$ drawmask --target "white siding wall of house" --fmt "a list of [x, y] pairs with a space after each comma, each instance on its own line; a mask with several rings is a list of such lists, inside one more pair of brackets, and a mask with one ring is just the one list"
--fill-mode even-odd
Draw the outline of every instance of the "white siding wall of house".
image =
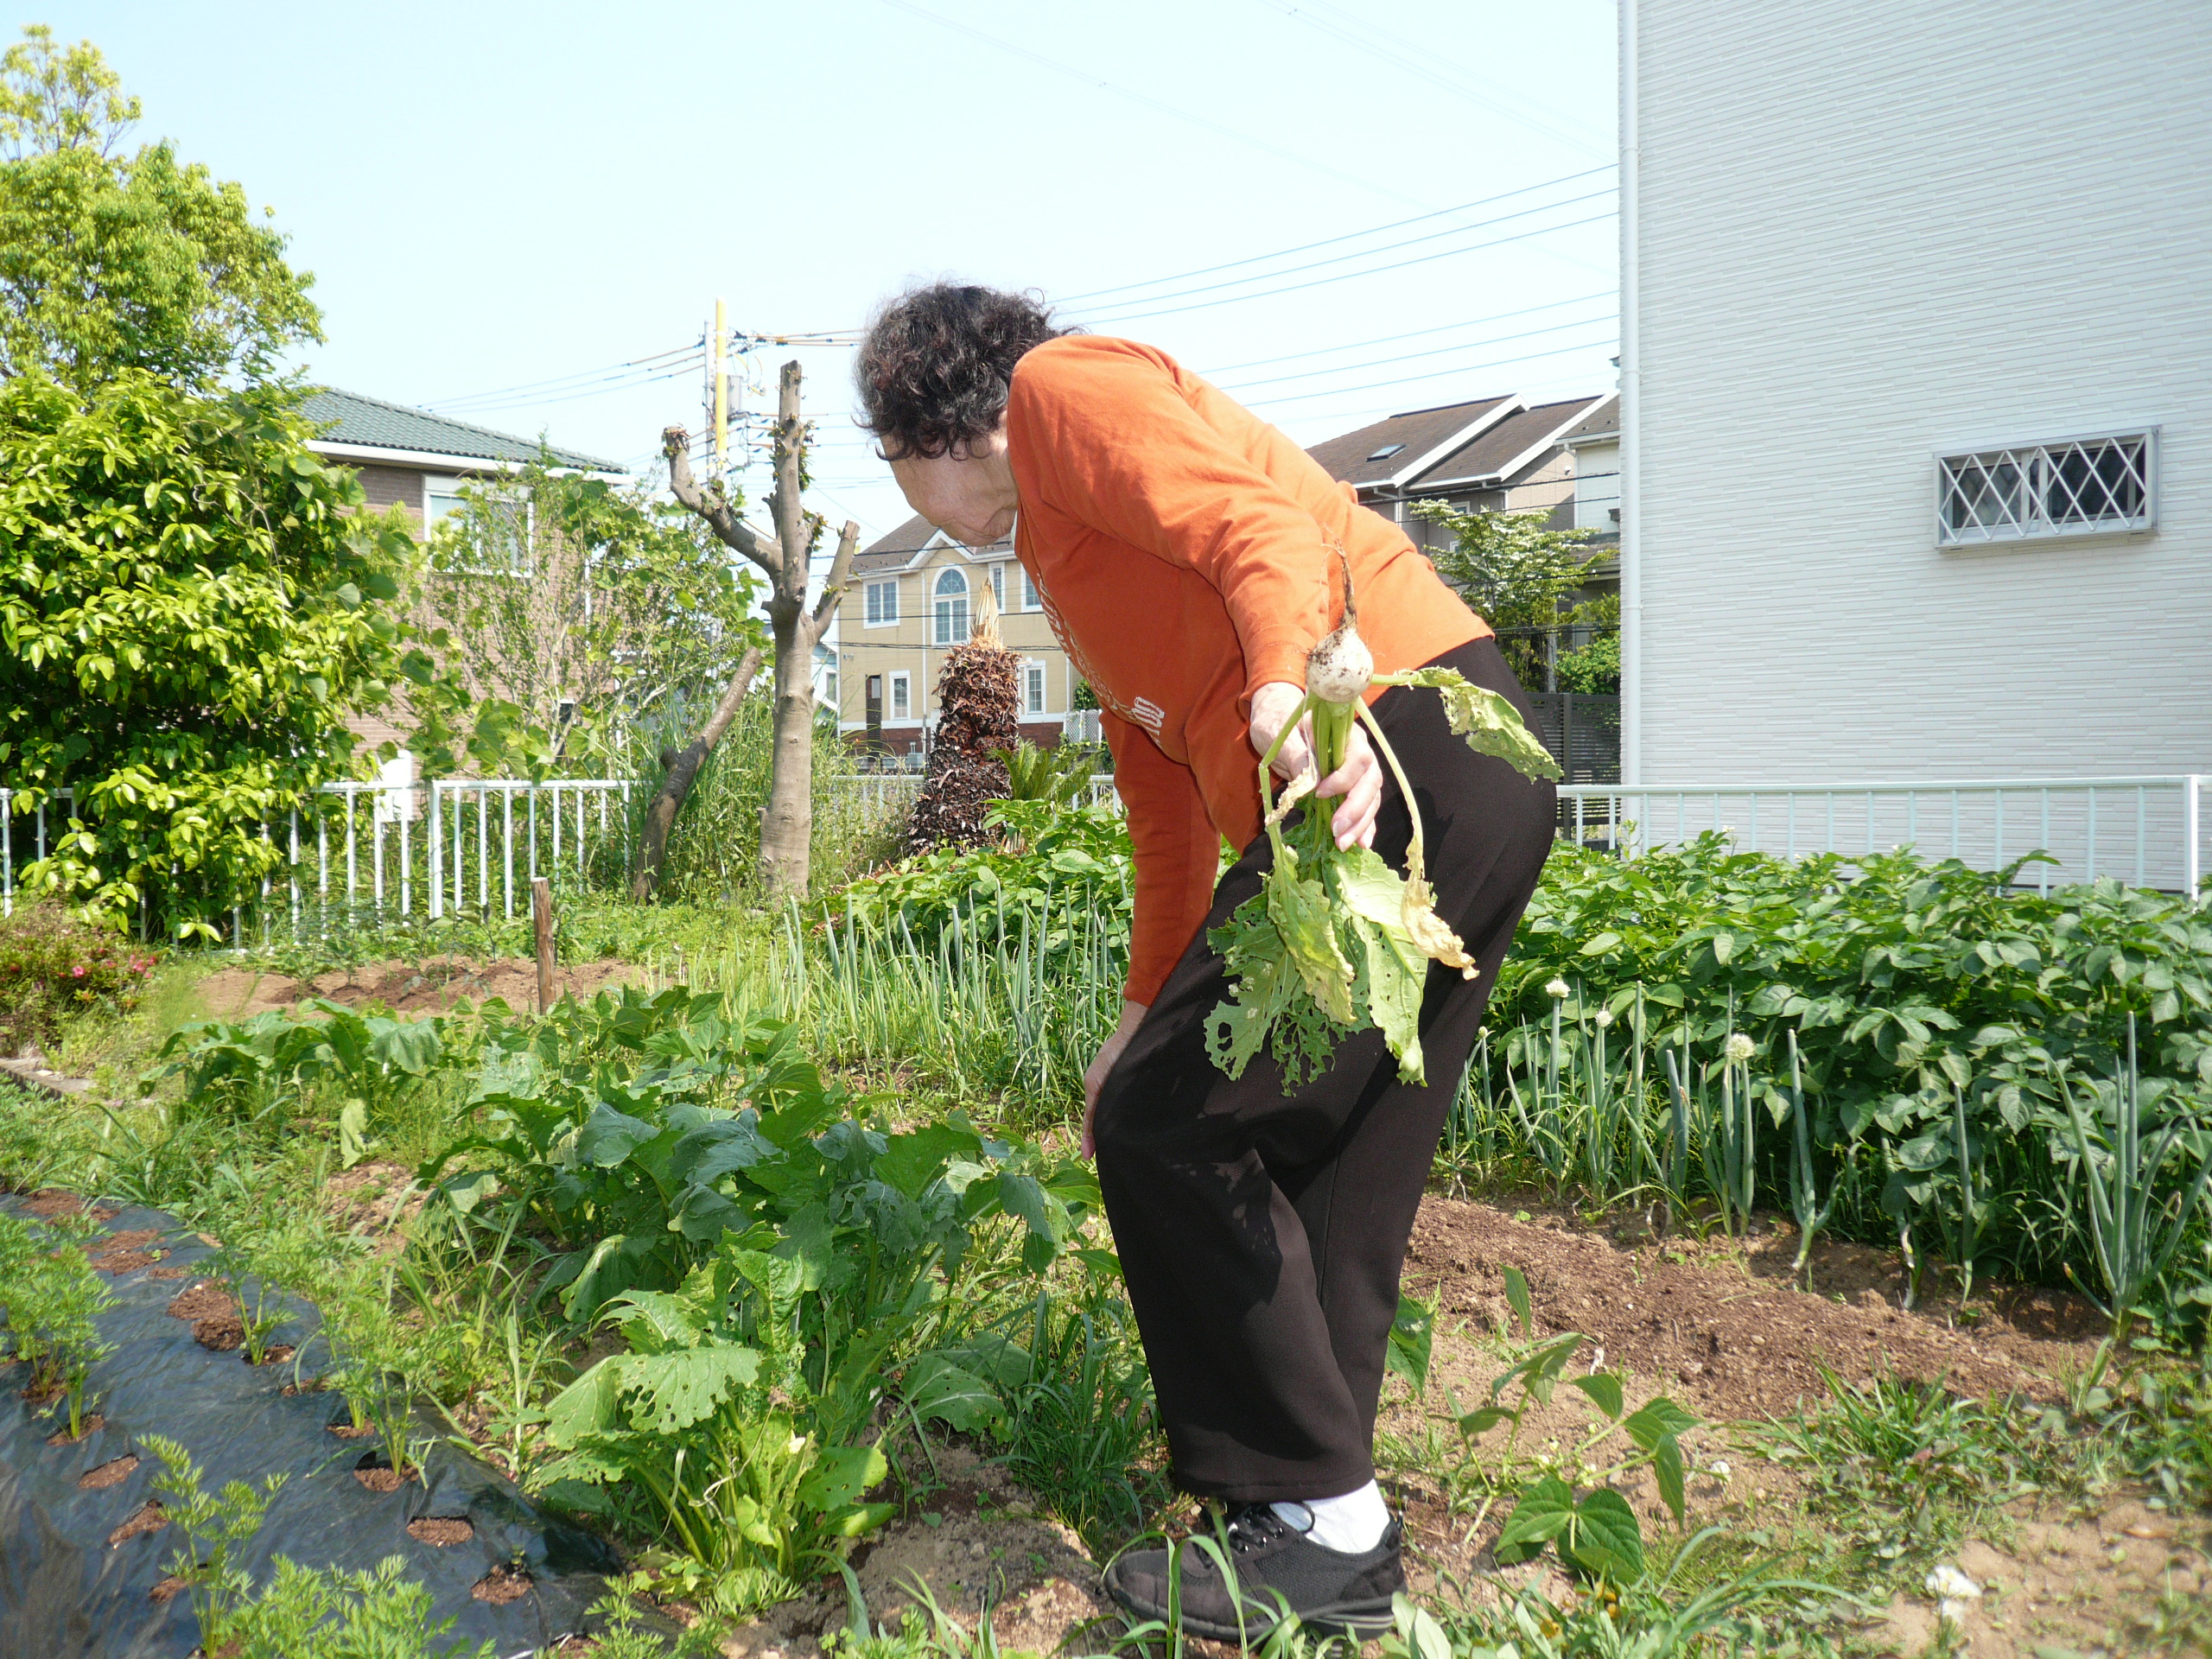
[[[1640, 404], [1630, 429], [1639, 519], [1641, 752], [1625, 760], [1641, 782], [1969, 778], [2212, 772], [2212, 23], [2202, 0], [2045, 0], [2026, 8], [1985, 0], [1637, 1]], [[2149, 427], [2161, 429], [2156, 529], [2147, 533], [1938, 550], [1933, 480], [1939, 452]]]

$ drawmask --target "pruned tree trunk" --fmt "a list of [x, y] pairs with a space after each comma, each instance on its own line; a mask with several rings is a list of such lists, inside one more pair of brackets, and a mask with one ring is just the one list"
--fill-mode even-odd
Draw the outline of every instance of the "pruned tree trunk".
[[774, 454], [775, 482], [768, 502], [774, 532], [769, 534], [747, 524], [718, 480], [701, 489], [690, 469], [687, 432], [671, 427], [662, 435], [672, 493], [684, 507], [702, 517], [721, 541], [766, 572], [772, 587], [767, 607], [776, 652], [771, 779], [761, 828], [760, 869], [772, 899], [804, 895], [810, 875], [813, 732], [812, 663], [814, 648], [835, 614], [857, 545], [860, 527], [849, 520], [842, 527], [830, 570], [811, 607], [808, 602], [810, 557], [823, 521], [804, 510], [801, 499], [802, 467], [806, 435], [800, 413], [801, 365], [792, 361], [781, 369]]
[[664, 755], [664, 777], [645, 811], [630, 886], [630, 899], [640, 903], [649, 900], [658, 887], [665, 862], [668, 839], [674, 820], [708, 755], [714, 750], [732, 722], [760, 667], [762, 655], [757, 646], [747, 650], [716, 708], [695, 737], [680, 750]]

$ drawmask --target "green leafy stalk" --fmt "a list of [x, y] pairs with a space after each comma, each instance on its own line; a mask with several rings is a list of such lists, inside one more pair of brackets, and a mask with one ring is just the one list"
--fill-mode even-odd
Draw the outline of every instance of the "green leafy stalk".
[[[1325, 1069], [1345, 1035], [1379, 1027], [1405, 1082], [1426, 1080], [1417, 1025], [1429, 961], [1441, 962], [1471, 979], [1477, 969], [1459, 938], [1437, 915], [1425, 868], [1425, 837], [1411, 782], [1363, 695], [1374, 683], [1427, 687], [1443, 693], [1450, 724], [1479, 753], [1499, 755], [1527, 774], [1557, 777], [1558, 769], [1505, 699], [1442, 668], [1377, 676], [1356, 630], [1357, 613], [1348, 562], [1338, 550], [1344, 585], [1344, 621], [1309, 653], [1307, 691], [1262, 757], [1257, 769], [1262, 817], [1273, 858], [1259, 892], [1210, 936], [1233, 981], [1231, 996], [1217, 1006], [1206, 1022], [1209, 1055], [1230, 1077], [1237, 1077], [1264, 1046], [1283, 1071], [1286, 1092]], [[1369, 849], [1336, 847], [1329, 814], [1311, 804], [1297, 825], [1284, 829], [1292, 810], [1346, 760], [1354, 725], [1363, 724], [1408, 806], [1413, 826], [1402, 877]], [[1270, 770], [1286, 740], [1311, 715], [1314, 763], [1274, 797]]]

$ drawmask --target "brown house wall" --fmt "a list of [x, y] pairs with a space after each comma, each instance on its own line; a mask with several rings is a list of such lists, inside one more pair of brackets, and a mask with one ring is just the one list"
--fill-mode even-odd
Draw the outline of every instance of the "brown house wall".
[[355, 468], [362, 484], [369, 508], [379, 512], [397, 503], [419, 517], [422, 506], [422, 472], [414, 469], [372, 464], [356, 464]]

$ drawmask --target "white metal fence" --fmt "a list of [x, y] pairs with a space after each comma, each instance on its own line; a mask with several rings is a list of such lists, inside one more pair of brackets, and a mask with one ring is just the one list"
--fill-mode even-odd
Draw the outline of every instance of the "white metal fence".
[[[861, 804], [862, 811], [871, 818], [903, 817], [918, 796], [925, 779], [919, 774], [883, 773], [835, 774], [820, 779], [821, 784]], [[1091, 776], [1083, 799], [1085, 804], [1102, 804], [1118, 809], [1120, 804], [1112, 773], [1096, 773]]]
[[[337, 782], [321, 787], [332, 809], [303, 826], [296, 812], [281, 824], [261, 824], [258, 835], [279, 856], [276, 870], [260, 882], [260, 924], [266, 929], [281, 906], [296, 928], [308, 906], [397, 919], [419, 915], [434, 919], [463, 911], [512, 917], [527, 907], [529, 880], [569, 868], [584, 878], [593, 856], [613, 844], [626, 858], [630, 842], [628, 779], [478, 779], [398, 786], [373, 782]], [[60, 788], [35, 809], [18, 810], [16, 791], [0, 787], [0, 914], [13, 913], [18, 865], [47, 856], [55, 832], [67, 825], [72, 791]], [[233, 933], [243, 938], [247, 919], [243, 904], [233, 908]]]
[[1955, 857], [1977, 868], [1996, 870], [2031, 852], [2046, 852], [2055, 862], [2030, 865], [2018, 880], [2040, 890], [2109, 876], [2135, 886], [2196, 893], [2208, 865], [2203, 798], [2212, 775], [2171, 775], [1825, 785], [1588, 785], [1560, 787], [1560, 836], [1585, 845], [1635, 851], [1688, 842], [1701, 833], [1726, 830], [1738, 847], [1794, 858], [1812, 854], [1872, 855], [1909, 844], [1927, 857]]
[[[1561, 785], [1560, 837], [1631, 854], [1726, 830], [1738, 848], [1791, 858], [1819, 853], [1872, 855], [1903, 846], [1992, 870], [2037, 850], [2054, 860], [2029, 866], [2019, 878], [2039, 889], [2107, 876], [2139, 887], [2196, 893], [2212, 859], [2204, 799], [2212, 774], [1824, 785]], [[308, 907], [393, 919], [467, 913], [512, 917], [527, 908], [530, 879], [572, 868], [581, 880], [609, 849], [625, 864], [631, 849], [630, 779], [440, 780], [412, 787], [347, 782], [323, 786], [334, 805], [303, 828], [296, 816], [260, 832], [280, 857], [260, 888], [259, 927], [270, 928], [283, 912], [296, 929]], [[53, 791], [40, 807], [20, 810], [16, 791], [0, 786], [0, 914], [12, 913], [20, 866], [47, 856], [68, 820], [69, 790]], [[892, 774], [832, 774], [818, 779], [874, 823], [904, 816], [923, 780]], [[1089, 801], [1119, 805], [1111, 773], [1090, 779]], [[245, 937], [243, 906], [232, 916], [238, 937]]]

